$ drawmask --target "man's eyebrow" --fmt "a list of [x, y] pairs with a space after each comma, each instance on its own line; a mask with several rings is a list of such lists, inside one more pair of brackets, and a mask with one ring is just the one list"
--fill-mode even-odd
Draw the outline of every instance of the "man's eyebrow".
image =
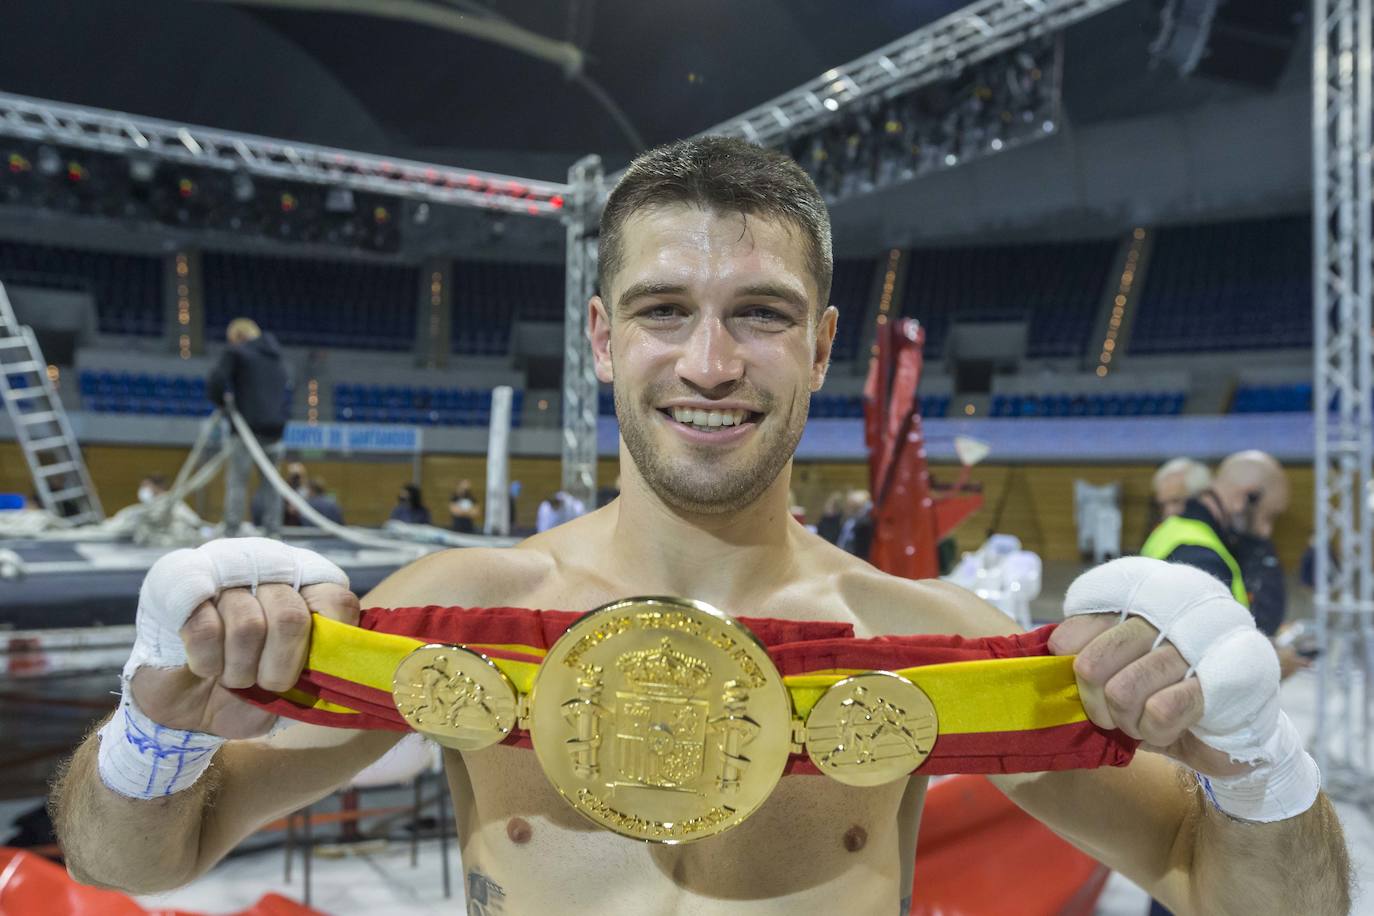
[[669, 281], [657, 281], [652, 280], [637, 282], [628, 287], [618, 299], [616, 310], [623, 312], [629, 303], [641, 298], [653, 296], [676, 295], [682, 295], [688, 292], [686, 285]]
[[797, 288], [786, 284], [770, 282], [743, 287], [735, 291], [736, 298], [766, 298], [778, 300], [791, 305], [802, 311], [807, 310], [810, 305], [804, 292]]
[[[788, 284], [773, 282], [765, 282], [741, 287], [734, 291], [734, 298], [764, 298], [776, 300], [790, 305], [800, 311], [806, 311], [810, 306], [804, 291]], [[631, 284], [617, 300], [616, 311], [624, 313], [632, 302], [642, 298], [658, 296], [685, 295], [689, 292], [688, 287], [680, 283], [660, 280], [648, 280]]]

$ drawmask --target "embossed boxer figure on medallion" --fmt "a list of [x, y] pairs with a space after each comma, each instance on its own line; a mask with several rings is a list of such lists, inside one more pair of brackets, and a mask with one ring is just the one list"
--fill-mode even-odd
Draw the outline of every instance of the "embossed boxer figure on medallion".
[[[1272, 649], [1222, 585], [1199, 571], [1134, 557], [1089, 571], [1069, 589], [1063, 622], [1028, 667], [979, 700], [946, 694], [916, 673], [875, 674], [842, 697], [829, 692], [844, 664], [788, 670], [784, 653], [762, 631], [830, 632], [827, 651], [842, 652], [843, 633], [877, 654], [883, 635], [930, 634], [952, 647], [1010, 633], [1007, 617], [950, 584], [892, 578], [810, 533], [787, 512], [791, 465], [813, 395], [825, 380], [838, 317], [829, 301], [832, 261], [828, 213], [811, 179], [786, 157], [732, 140], [707, 137], [658, 148], [637, 159], [611, 195], [600, 225], [600, 294], [588, 303], [597, 377], [613, 385], [621, 436], [621, 498], [511, 549], [460, 549], [432, 555], [396, 573], [361, 600], [365, 608], [599, 609], [527, 662], [469, 646], [415, 662], [457, 699], [451, 724], [499, 722], [512, 739], [528, 720], [535, 752], [511, 742], [445, 753], [467, 881], [506, 913], [894, 913], [909, 909], [916, 836], [928, 777], [924, 768], [872, 785], [814, 775], [828, 765], [862, 768], [890, 753], [941, 754], [961, 741], [960, 721], [996, 714], [1044, 668], [1066, 670], [1080, 725], [1141, 750], [1126, 765], [1015, 774], [1008, 747], [977, 763], [1017, 804], [1181, 913], [1346, 913], [1348, 868], [1342, 834], [1313, 764], [1277, 704], [1278, 669]], [[276, 717], [233, 690], [286, 691], [300, 676], [315, 633], [361, 619], [344, 575], [321, 557], [272, 542], [238, 539], [168, 555], [151, 570], [141, 594], [138, 638], [120, 710], [78, 750], [57, 792], [57, 820], [70, 871], [82, 881], [145, 892], [175, 887], [201, 875], [258, 826], [324, 795], [387, 751], [397, 733], [295, 724], [267, 735]], [[505, 686], [519, 663], [539, 671], [530, 690]], [[396, 696], [413, 713], [431, 701], [404, 688]], [[625, 602], [639, 595], [683, 596], [692, 602]], [[540, 732], [572, 743], [549, 752]], [[1037, 695], [1026, 714], [1037, 721], [1046, 699]], [[795, 768], [803, 738], [812, 769]]]

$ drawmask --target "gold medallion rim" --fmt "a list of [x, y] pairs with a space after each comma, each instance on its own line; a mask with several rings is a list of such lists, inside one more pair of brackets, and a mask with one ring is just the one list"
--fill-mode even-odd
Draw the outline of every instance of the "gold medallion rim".
[[[926, 691], [913, 681], [896, 672], [884, 670], [873, 670], [850, 675], [832, 684], [816, 702], [808, 713], [806, 723], [807, 738], [804, 745], [808, 758], [820, 773], [843, 784], [858, 787], [872, 787], [886, 784], [919, 770], [929, 758], [939, 735], [939, 716], [938, 711]], [[899, 772], [891, 765], [872, 771], [881, 774], [876, 778], [858, 778], [820, 760], [811, 735], [816, 711], [832, 693], [839, 694], [855, 683], [879, 680], [886, 684], [897, 682], [897, 686], [912, 691], [931, 718], [936, 733], [930, 750], [923, 754], [910, 754], [907, 759], [912, 761], [911, 766], [904, 766]]]
[[705, 615], [711, 622], [751, 645], [757, 654], [754, 662], [761, 665], [765, 678], [765, 689], [774, 694], [778, 708], [778, 724], [790, 737], [793, 712], [791, 696], [764, 643], [747, 627], [726, 613], [705, 602], [694, 599], [655, 595], [617, 599], [580, 615], [555, 642], [542, 661], [529, 694], [531, 713], [529, 727], [532, 745], [546, 778], [563, 799], [581, 815], [599, 827], [628, 838], [658, 845], [681, 845], [719, 835], [737, 826], [758, 810], [772, 793], [781, 779], [790, 755], [790, 747], [779, 755], [776, 772], [768, 783], [768, 789], [747, 805], [740, 806], [727, 821], [713, 825], [692, 836], [678, 837], [648, 836], [620, 829], [606, 820], [595, 816], [578, 803], [578, 789], [561, 786], [545, 763], [545, 756], [555, 753], [548, 740], [541, 741], [542, 728], [537, 727], [540, 687], [547, 682], [546, 672], [557, 669], [550, 663], [558, 660], [561, 646], [575, 646], [582, 632], [595, 625], [596, 621], [619, 612], [663, 609], [694, 612]]
[[493, 685], [498, 682], [518, 711], [520, 694], [512, 681], [490, 657], [479, 651], [457, 644], [429, 643], [411, 650], [397, 665], [392, 676], [392, 695], [398, 712], [413, 730], [448, 748], [463, 751], [481, 750], [498, 744], [510, 734], [518, 723], [514, 714], [510, 726], [495, 725], [478, 741], [472, 741], [436, 732], [415, 722], [402, 711], [397, 695], [402, 687], [398, 682], [403, 668], [420, 654], [438, 652], [458, 653], [481, 662], [481, 669], [488, 669], [494, 677]]

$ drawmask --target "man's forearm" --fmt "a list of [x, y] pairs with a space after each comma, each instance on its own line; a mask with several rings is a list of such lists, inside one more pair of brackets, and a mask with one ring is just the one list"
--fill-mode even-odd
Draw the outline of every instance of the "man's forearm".
[[97, 770], [98, 735], [92, 734], [79, 748], [58, 777], [50, 801], [53, 821], [68, 869], [82, 883], [115, 888], [136, 893], [160, 892], [178, 887], [194, 877], [199, 859], [200, 833], [203, 813], [216, 783], [215, 767], [193, 786], [166, 798], [143, 800], [127, 798], [105, 787]]
[[1193, 836], [1190, 876], [1190, 901], [1180, 912], [1222, 916], [1226, 914], [1301, 913], [1313, 916], [1347, 916], [1351, 906], [1349, 858], [1340, 822], [1326, 795], [1320, 794], [1311, 809], [1293, 818], [1270, 823], [1253, 823], [1234, 820], [1211, 806], [1199, 794], [1197, 815], [1192, 818]]

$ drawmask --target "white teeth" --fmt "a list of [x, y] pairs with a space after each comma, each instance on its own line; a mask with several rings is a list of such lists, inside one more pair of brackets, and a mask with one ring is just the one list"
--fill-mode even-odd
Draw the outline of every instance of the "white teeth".
[[743, 422], [747, 416], [747, 411], [739, 410], [705, 410], [693, 408], [673, 407], [671, 411], [674, 419], [683, 424], [706, 428], [714, 428], [734, 426]]

